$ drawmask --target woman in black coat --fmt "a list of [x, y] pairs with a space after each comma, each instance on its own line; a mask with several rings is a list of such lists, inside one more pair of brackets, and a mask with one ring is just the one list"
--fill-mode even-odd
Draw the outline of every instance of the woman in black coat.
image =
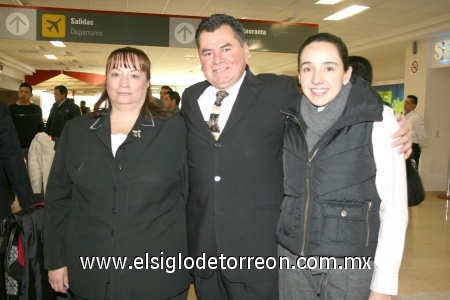
[[137, 49], [128, 47], [114, 50], [107, 60], [105, 88], [92, 113], [75, 118], [66, 125], [57, 148], [48, 183], [44, 221], [45, 247], [45, 265], [49, 272], [49, 279], [52, 286], [57, 292], [65, 292], [69, 289], [76, 299], [185, 299], [191, 280], [187, 270], [178, 264], [178, 258], [187, 255], [185, 200], [187, 191], [186, 172], [186, 129], [181, 116], [171, 114], [151, 100], [150, 83], [150, 61], [145, 53]]

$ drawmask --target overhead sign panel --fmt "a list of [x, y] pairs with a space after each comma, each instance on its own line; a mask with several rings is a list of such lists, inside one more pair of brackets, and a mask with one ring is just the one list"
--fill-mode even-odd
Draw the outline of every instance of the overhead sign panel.
[[248, 21], [242, 20], [241, 22], [245, 28], [246, 38], [250, 51], [270, 52], [293, 53], [297, 53], [302, 43], [310, 36], [318, 33], [318, 26], [305, 24], [290, 24], [286, 23], [264, 22]]
[[[202, 18], [133, 13], [128, 13], [97, 11], [57, 9], [23, 8], [0, 5], [0, 38], [9, 39], [38, 40], [56, 40], [68, 42], [129, 45], [196, 48], [195, 37], [195, 32]], [[310, 24], [300, 24], [245, 20], [241, 20], [246, 32], [247, 42], [251, 51], [291, 53], [297, 53], [299, 47], [306, 38], [318, 32], [318, 26]]]
[[37, 40], [51, 40], [57, 38], [62, 41], [107, 44], [125, 44], [155, 46], [168, 46], [168, 38], [169, 18], [165, 16], [158, 16], [139, 14], [123, 14], [103, 12], [80, 11], [43, 10], [37, 9], [38, 21], [37, 27], [42, 29], [38, 33]]

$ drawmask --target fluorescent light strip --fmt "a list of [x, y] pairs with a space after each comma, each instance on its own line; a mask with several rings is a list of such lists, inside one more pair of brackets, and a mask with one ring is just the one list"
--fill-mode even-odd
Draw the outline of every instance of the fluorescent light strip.
[[341, 20], [357, 14], [369, 8], [370, 7], [366, 6], [353, 5], [334, 14], [323, 19], [326, 20]]
[[52, 55], [43, 55], [48, 59], [56, 60], [58, 58], [56, 56]]
[[329, 5], [333, 5], [337, 3], [343, 1], [341, 0], [321, 0], [317, 2], [314, 4]]
[[66, 47], [66, 46], [63, 42], [59, 41], [50, 41], [51, 44], [56, 47]]

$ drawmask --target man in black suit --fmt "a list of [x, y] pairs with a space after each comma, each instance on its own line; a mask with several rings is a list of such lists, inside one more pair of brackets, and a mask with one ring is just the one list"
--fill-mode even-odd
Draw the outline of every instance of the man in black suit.
[[[251, 256], [276, 257], [275, 229], [279, 215], [279, 207], [283, 198], [281, 149], [284, 126], [280, 109], [299, 97], [294, 80], [290, 77], [267, 74], [255, 76], [246, 65], [249, 55], [242, 25], [231, 16], [215, 15], [200, 24], [196, 34], [196, 38], [203, 71], [207, 80], [191, 86], [183, 92], [181, 109], [188, 128], [188, 155], [190, 192], [187, 205], [189, 256], [196, 257], [205, 252], [206, 257], [223, 255], [227, 257]], [[197, 298], [202, 299], [277, 299], [277, 270], [256, 269], [253, 261], [250, 269], [194, 270]], [[219, 120], [220, 138], [216, 141], [205, 121], [209, 120], [218, 89], [230, 94], [223, 100]]]
[[[249, 57], [249, 51], [242, 24], [232, 17], [225, 15], [213, 15], [201, 22], [196, 32], [196, 41], [204, 75], [207, 80], [187, 88], [183, 94], [181, 110], [188, 128], [187, 140], [189, 173], [189, 194], [187, 206], [188, 243], [190, 256], [195, 258], [205, 253], [205, 257], [228, 257], [230, 267], [218, 264], [217, 268], [201, 268], [193, 270], [197, 298], [204, 299], [278, 299], [277, 268], [258, 268], [253, 258], [277, 257], [275, 230], [279, 215], [279, 209], [283, 196], [282, 145], [284, 117], [279, 110], [300, 98], [294, 81], [292, 77], [267, 74], [254, 75], [246, 64]], [[209, 128], [218, 123], [220, 134], [216, 140]], [[228, 95], [217, 104], [216, 94], [220, 90]], [[229, 268], [241, 260], [244, 264], [243, 268]], [[218, 114], [215, 110], [219, 104], [221, 108]]]

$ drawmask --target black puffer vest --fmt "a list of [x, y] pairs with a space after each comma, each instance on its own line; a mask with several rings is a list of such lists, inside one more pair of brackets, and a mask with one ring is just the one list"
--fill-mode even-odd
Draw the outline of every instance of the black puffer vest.
[[307, 127], [300, 115], [300, 103], [294, 108], [281, 111], [287, 116], [283, 153], [284, 175], [284, 191], [285, 195], [277, 228], [277, 240], [280, 245], [298, 255], [305, 256], [332, 256], [336, 257], [353, 256], [374, 256], [377, 244], [380, 223], [379, 216], [380, 199], [375, 184], [376, 168], [373, 154], [372, 139], [373, 121], [382, 121], [382, 100], [378, 94], [367, 82], [357, 79], [353, 84], [343, 115], [323, 136], [309, 153], [305, 136]]

